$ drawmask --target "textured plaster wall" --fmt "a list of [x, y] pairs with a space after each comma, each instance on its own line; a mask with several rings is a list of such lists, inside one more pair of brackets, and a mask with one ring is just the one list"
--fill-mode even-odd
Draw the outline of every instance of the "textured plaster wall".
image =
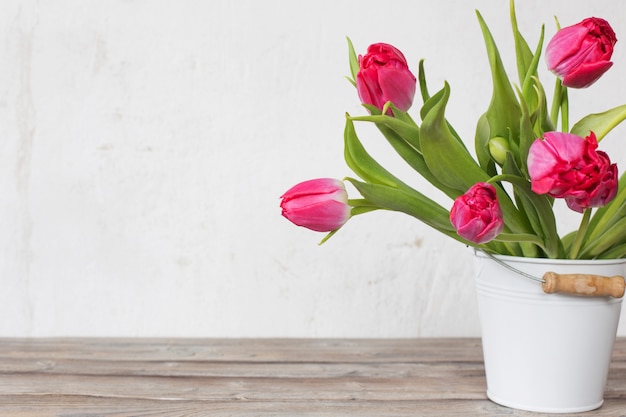
[[[302, 2], [241, 0], [190, 1], [110, 0], [0, 1], [0, 319], [0, 336], [214, 336], [363, 337], [471, 336], [479, 335], [471, 251], [401, 214], [377, 213], [352, 219], [343, 230], [324, 245], [316, 245], [323, 235], [294, 227], [280, 216], [279, 195], [297, 181], [323, 176], [342, 178], [350, 174], [342, 159], [343, 112], [362, 113], [353, 87], [342, 77], [348, 73], [345, 35], [351, 37], [359, 53], [378, 40], [393, 43], [405, 52], [414, 70], [420, 58], [425, 58], [431, 91], [437, 91], [447, 79], [453, 88], [448, 117], [471, 146], [475, 122], [491, 98], [487, 64], [474, 9], [480, 9], [496, 37], [508, 66], [514, 70], [506, 0], [396, 1], [386, 4], [371, 0]], [[553, 14], [566, 26], [593, 14], [611, 19], [619, 39], [614, 68], [593, 89], [572, 92], [572, 119], [626, 102], [626, 11], [621, 1], [518, 1], [519, 25], [531, 44], [536, 44], [541, 23], [546, 23], [547, 37], [554, 33]], [[447, 206], [451, 204], [416, 178], [389, 150], [381, 138], [364, 127], [360, 131], [369, 149], [398, 174]], [[623, 164], [626, 130], [620, 128], [601, 146]], [[575, 217], [563, 226], [575, 227]]]

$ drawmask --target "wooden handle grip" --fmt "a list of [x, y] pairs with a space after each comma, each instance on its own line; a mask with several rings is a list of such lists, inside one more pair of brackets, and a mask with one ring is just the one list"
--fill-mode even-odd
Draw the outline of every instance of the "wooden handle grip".
[[626, 284], [624, 277], [618, 275], [610, 277], [587, 274], [559, 274], [552, 272], [546, 272], [543, 277], [544, 281], [542, 284], [543, 291], [548, 294], [555, 293], [561, 293], [573, 295], [590, 296], [611, 296], [617, 298], [622, 298], [625, 292]]

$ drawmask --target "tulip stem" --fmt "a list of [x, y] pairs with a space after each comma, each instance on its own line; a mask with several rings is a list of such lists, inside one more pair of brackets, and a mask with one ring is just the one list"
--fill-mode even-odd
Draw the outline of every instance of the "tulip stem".
[[565, 132], [569, 132], [569, 108], [567, 87], [562, 87], [561, 108], [561, 131]]
[[550, 118], [553, 126], [557, 126], [559, 111], [561, 107], [562, 89], [563, 89], [561, 81], [559, 78], [556, 78], [556, 82], [554, 90], [553, 100], [550, 114]]
[[591, 215], [591, 208], [587, 208], [584, 212], [581, 223], [570, 248], [568, 256], [569, 259], [575, 259], [577, 258], [581, 248], [582, 242], [586, 234], [588, 228]]
[[550, 116], [553, 126], [557, 127], [559, 112], [561, 115], [561, 131], [565, 132], [569, 132], [569, 108], [567, 87], [563, 86], [562, 81], [557, 77], [555, 86], [553, 99]]

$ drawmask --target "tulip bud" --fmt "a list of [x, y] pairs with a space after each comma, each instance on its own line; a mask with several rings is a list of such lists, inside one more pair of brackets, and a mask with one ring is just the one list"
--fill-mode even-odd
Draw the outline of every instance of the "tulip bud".
[[500, 137], [493, 137], [488, 143], [490, 153], [492, 157], [499, 165], [503, 165], [506, 161], [507, 153], [510, 152], [510, 147], [507, 139]]
[[612, 65], [611, 58], [614, 46], [617, 40], [614, 32], [608, 22], [603, 19], [593, 17], [585, 19], [579, 23], [559, 30], [546, 46], [546, 58], [548, 69], [557, 75], [561, 79], [564, 86], [576, 88], [584, 88], [589, 86], [599, 79]]
[[456, 199], [450, 212], [450, 220], [460, 236], [472, 242], [479, 244], [487, 243], [495, 238], [502, 230], [504, 225], [501, 208], [498, 201], [495, 187], [487, 183], [477, 183], [470, 188], [467, 192]]
[[366, 55], [358, 57], [360, 69], [356, 77], [357, 92], [362, 103], [375, 106], [382, 111], [383, 107], [390, 100], [394, 106], [403, 111], [407, 111], [412, 105], [416, 89], [416, 78], [410, 71], [404, 55], [397, 49], [389, 44], [379, 43], [369, 46]]
[[337, 179], [321, 178], [302, 182], [289, 189], [281, 197], [282, 215], [295, 224], [315, 231], [328, 232], [338, 229], [345, 224], [350, 217], [351, 208], [348, 204], [348, 196], [343, 182]]

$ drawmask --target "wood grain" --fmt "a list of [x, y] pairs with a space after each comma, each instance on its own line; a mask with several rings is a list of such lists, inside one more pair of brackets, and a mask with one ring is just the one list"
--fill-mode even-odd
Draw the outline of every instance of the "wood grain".
[[[98, 416], [380, 416], [535, 416], [541, 415], [500, 407], [486, 399], [480, 339], [122, 339], [64, 339], [0, 339], [0, 416], [54, 416], [75, 417]], [[626, 416], [626, 338], [620, 338], [616, 343], [603, 407], [584, 416]]]

